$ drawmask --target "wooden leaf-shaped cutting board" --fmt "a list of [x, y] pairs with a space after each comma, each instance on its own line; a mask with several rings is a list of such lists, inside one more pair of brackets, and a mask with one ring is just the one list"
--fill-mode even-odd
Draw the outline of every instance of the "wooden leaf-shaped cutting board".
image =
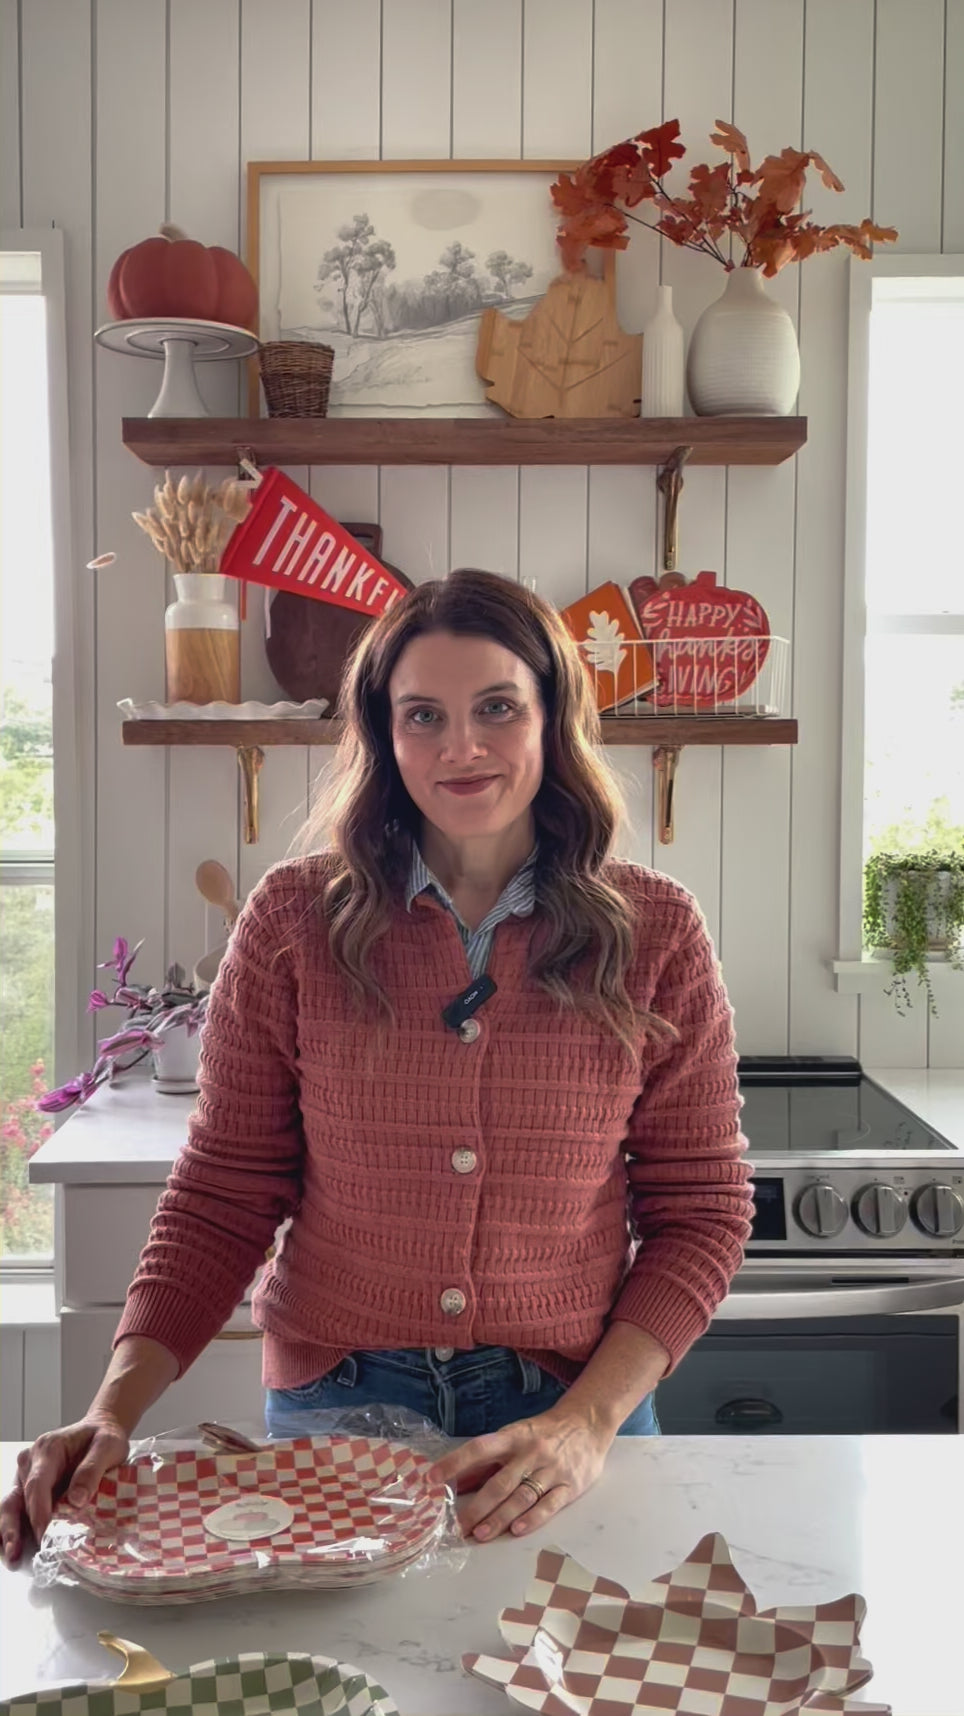
[[526, 318], [515, 321], [497, 309], [487, 309], [481, 316], [476, 358], [477, 373], [488, 383], [486, 397], [517, 418], [595, 418], [638, 415], [641, 390], [642, 335], [626, 335], [618, 323], [614, 297], [614, 272], [610, 267], [604, 280], [587, 275], [565, 275], [554, 281]]

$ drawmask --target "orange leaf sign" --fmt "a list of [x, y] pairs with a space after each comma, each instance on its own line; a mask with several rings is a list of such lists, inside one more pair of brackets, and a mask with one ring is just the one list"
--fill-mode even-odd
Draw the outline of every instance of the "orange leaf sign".
[[637, 416], [641, 389], [641, 335], [626, 335], [619, 325], [614, 304], [612, 279], [600, 280], [583, 274], [565, 276], [554, 282], [524, 320], [515, 320], [498, 310], [488, 309], [481, 316], [475, 368], [488, 385], [486, 397], [514, 416], [524, 418]]
[[656, 684], [652, 655], [644, 644], [636, 617], [622, 588], [613, 582], [607, 582], [561, 611], [561, 616], [572, 636], [579, 645], [584, 667], [592, 682], [599, 712], [610, 710], [630, 698], [642, 696]]

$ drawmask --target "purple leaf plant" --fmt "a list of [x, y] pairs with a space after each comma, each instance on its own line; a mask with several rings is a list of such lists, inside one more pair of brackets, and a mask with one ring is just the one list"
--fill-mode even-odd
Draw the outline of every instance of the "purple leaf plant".
[[125, 937], [116, 938], [112, 958], [97, 965], [97, 970], [112, 971], [115, 979], [112, 995], [97, 987], [90, 992], [87, 1008], [89, 1014], [114, 1006], [126, 1008], [129, 1016], [126, 1026], [100, 1042], [93, 1067], [38, 1098], [35, 1106], [43, 1112], [57, 1112], [85, 1103], [102, 1082], [115, 1083], [119, 1075], [143, 1059], [147, 1053], [162, 1048], [167, 1029], [184, 1026], [189, 1036], [194, 1036], [203, 1024], [208, 997], [187, 980], [182, 966], [175, 964], [168, 968], [163, 988], [130, 983], [130, 972], [143, 941], [131, 948]]

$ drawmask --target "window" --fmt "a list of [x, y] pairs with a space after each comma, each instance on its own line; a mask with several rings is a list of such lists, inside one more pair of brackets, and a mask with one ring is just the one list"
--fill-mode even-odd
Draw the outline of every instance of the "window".
[[960, 404], [964, 396], [964, 275], [957, 277], [874, 279], [870, 318], [867, 463], [864, 856], [878, 850], [915, 850], [920, 844], [964, 846], [964, 590], [960, 504], [962, 478]]
[[964, 848], [964, 578], [961, 574], [960, 494], [962, 489], [960, 404], [964, 391], [964, 261], [959, 257], [886, 256], [851, 269], [850, 374], [848, 422], [847, 576], [844, 643], [841, 916], [839, 945], [843, 960], [861, 958], [862, 869], [869, 855], [884, 850], [911, 853], [936, 844]]
[[53, 1247], [53, 1206], [49, 1187], [31, 1187], [27, 1173], [28, 1158], [51, 1131], [50, 1117], [36, 1112], [34, 1097], [54, 1084], [55, 977], [54, 696], [55, 575], [53, 478], [64, 479], [53, 449], [63, 425], [52, 428], [51, 402], [62, 398], [63, 376], [52, 386], [51, 359], [62, 311], [59, 234], [42, 234], [40, 249], [27, 248], [29, 234], [22, 235], [22, 249], [5, 234], [0, 253], [0, 1259], [5, 1265], [49, 1263]]

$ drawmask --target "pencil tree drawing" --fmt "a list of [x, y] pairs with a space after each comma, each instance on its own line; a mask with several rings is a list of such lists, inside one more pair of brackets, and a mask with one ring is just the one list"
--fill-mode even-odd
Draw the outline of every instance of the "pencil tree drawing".
[[388, 241], [376, 237], [374, 227], [367, 214], [359, 214], [337, 230], [339, 243], [326, 251], [318, 270], [317, 288], [334, 279], [339, 297], [345, 332], [350, 335], [358, 335], [362, 318], [371, 303], [376, 287], [381, 284], [384, 275], [396, 267], [395, 251]]
[[317, 271], [315, 288], [322, 310], [336, 316], [338, 325], [350, 338], [387, 336], [407, 331], [417, 333], [476, 315], [484, 306], [512, 300], [513, 288], [525, 284], [534, 275], [532, 265], [501, 249], [490, 252], [482, 268], [475, 252], [456, 239], [440, 253], [437, 265], [421, 277], [394, 282], [387, 277], [396, 269], [396, 250], [388, 240], [378, 236], [371, 218], [363, 211], [337, 229], [338, 243], [326, 250]]
[[513, 259], [504, 249], [491, 253], [486, 260], [486, 268], [495, 280], [499, 288], [503, 299], [508, 300], [512, 297], [511, 289], [513, 285], [522, 284], [533, 276], [532, 266], [525, 262]]

